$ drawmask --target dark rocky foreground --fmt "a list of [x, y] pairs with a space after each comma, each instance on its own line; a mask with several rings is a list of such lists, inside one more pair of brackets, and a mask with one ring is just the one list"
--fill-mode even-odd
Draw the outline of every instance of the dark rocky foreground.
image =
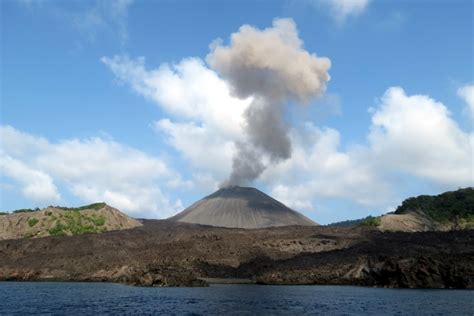
[[450, 288], [474, 288], [474, 230], [441, 232], [403, 233], [383, 233], [371, 227], [344, 228], [315, 226], [311, 227], [295, 226], [250, 230], [221, 228], [147, 219], [143, 226], [127, 230], [77, 236], [49, 237], [37, 239], [0, 241], [0, 280], [17, 280], [106, 281], [145, 286], [205, 286], [206, 282], [200, 278], [226, 278], [247, 279], [264, 284], [336, 284], [393, 287]]

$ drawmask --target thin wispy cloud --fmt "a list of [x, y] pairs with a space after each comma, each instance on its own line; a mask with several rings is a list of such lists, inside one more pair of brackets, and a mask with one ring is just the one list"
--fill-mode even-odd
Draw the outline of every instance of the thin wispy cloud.
[[459, 88], [457, 91], [458, 96], [462, 98], [464, 101], [466, 105], [464, 110], [464, 114], [470, 118], [473, 122], [474, 124], [474, 84], [469, 84]]
[[83, 34], [91, 41], [95, 41], [99, 34], [106, 32], [107, 33], [115, 33], [122, 46], [128, 41], [128, 11], [134, 0], [119, 0], [107, 1], [99, 0], [90, 8], [85, 11], [77, 13], [72, 13], [72, 25]]
[[129, 38], [128, 25], [128, 21], [129, 9], [135, 0], [98, 0], [85, 2], [85, 6], [77, 7], [74, 2], [63, 2], [48, 0], [17, 0], [21, 6], [36, 13], [43, 12], [52, 16], [62, 21], [62, 23], [67, 23], [78, 32], [89, 42], [96, 42], [101, 36], [113, 36], [122, 45], [126, 44]]
[[335, 21], [340, 24], [343, 24], [348, 18], [353, 17], [360, 15], [367, 9], [369, 5], [371, 0], [323, 0], [319, 1], [315, 1], [316, 4], [321, 6], [325, 8]]

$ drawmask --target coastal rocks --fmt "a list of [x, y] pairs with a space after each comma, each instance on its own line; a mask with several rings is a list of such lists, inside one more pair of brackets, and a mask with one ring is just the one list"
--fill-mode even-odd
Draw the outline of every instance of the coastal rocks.
[[387, 287], [420, 288], [474, 288], [474, 255], [465, 255], [463, 256], [455, 256], [448, 259], [444, 258], [428, 257], [423, 256], [411, 258], [394, 258], [384, 257], [368, 260], [368, 263], [364, 269], [361, 279], [364, 285]]
[[123, 266], [117, 269], [112, 269], [107, 271], [101, 270], [91, 275], [71, 275], [63, 270], [50, 270], [46, 269], [42, 270], [22, 269], [6, 269], [0, 268], [0, 281], [75, 281], [98, 282], [110, 282], [121, 283], [129, 285], [147, 287], [204, 287], [208, 286], [207, 282], [197, 278], [188, 270], [174, 266], [166, 267], [154, 267], [140, 268], [129, 266]]
[[[356, 285], [393, 288], [474, 288], [474, 256], [465, 257], [447, 261], [422, 256], [413, 258], [388, 258], [388, 257], [361, 259], [358, 264], [354, 265], [349, 262], [341, 262], [334, 264], [323, 263], [319, 265], [310, 264], [306, 267], [302, 267], [296, 263], [285, 262], [282, 267], [277, 261], [267, 269], [257, 271], [256, 282], [260, 284], [285, 285], [309, 285], [313, 284], [336, 285]], [[239, 277], [238, 273], [232, 275]]]
[[205, 281], [198, 279], [189, 271], [175, 266], [163, 267], [156, 267], [136, 268], [126, 268], [119, 275], [112, 279], [113, 282], [122, 283], [135, 286], [154, 287], [205, 287], [209, 285]]

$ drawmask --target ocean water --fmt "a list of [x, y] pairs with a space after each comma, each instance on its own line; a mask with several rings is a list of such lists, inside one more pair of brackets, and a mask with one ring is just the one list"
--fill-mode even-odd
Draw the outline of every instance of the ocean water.
[[299, 315], [307, 314], [340, 315], [474, 315], [474, 290], [424, 290], [402, 289], [385, 289], [343, 286], [274, 286], [252, 285], [213, 285], [207, 288], [144, 288], [108, 283], [58, 283], [0, 282], [0, 315], [16, 314], [21, 315], [33, 314], [68, 315], [126, 314], [213, 315]]

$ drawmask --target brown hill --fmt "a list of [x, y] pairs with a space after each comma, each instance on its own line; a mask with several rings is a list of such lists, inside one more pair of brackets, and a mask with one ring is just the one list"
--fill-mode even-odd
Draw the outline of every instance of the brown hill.
[[223, 227], [252, 229], [276, 226], [289, 226], [294, 225], [313, 226], [317, 224], [303, 215], [293, 210], [262, 192], [254, 188], [248, 187], [231, 186], [231, 187], [222, 188], [210, 195], [198, 201], [180, 213], [170, 218], [169, 220], [176, 221]]
[[20, 210], [10, 214], [0, 215], [0, 239], [38, 238], [47, 236], [78, 235], [88, 233], [98, 233], [115, 230], [120, 230], [133, 228], [142, 225], [140, 222], [127, 216], [118, 210], [104, 203], [97, 203], [77, 208], [73, 208], [55, 207], [51, 206], [43, 209], [31, 210]]

